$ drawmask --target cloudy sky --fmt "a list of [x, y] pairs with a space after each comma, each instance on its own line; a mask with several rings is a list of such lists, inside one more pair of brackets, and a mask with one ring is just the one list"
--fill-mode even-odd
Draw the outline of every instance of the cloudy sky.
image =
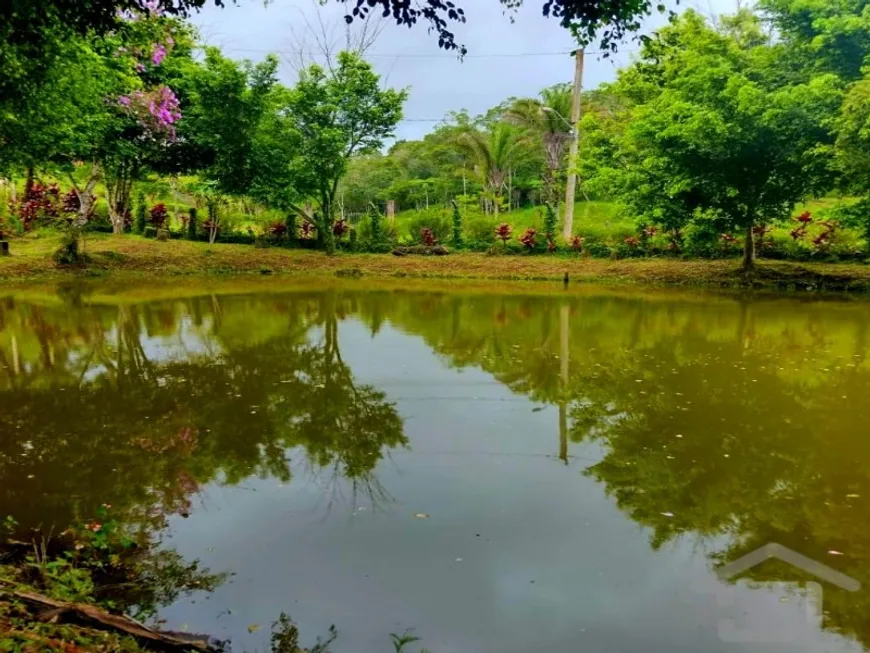
[[[468, 48], [469, 56], [463, 61], [438, 49], [436, 38], [421, 24], [411, 29], [388, 23], [366, 55], [389, 86], [410, 88], [410, 97], [397, 136], [401, 138], [420, 138], [450, 111], [465, 109], [478, 115], [510, 96], [534, 96], [541, 88], [573, 79], [573, 62], [569, 54], [574, 45], [570, 36], [557, 22], [541, 15], [542, 0], [525, 0], [525, 6], [513, 15], [513, 23], [497, 0], [465, 0], [458, 3], [465, 9], [468, 21], [465, 25], [455, 25], [456, 40]], [[282, 82], [290, 85], [295, 81], [300, 49], [322, 62], [312, 30], [319, 30], [321, 20], [337, 45], [345, 39], [343, 3], [330, 2], [321, 8], [316, 0], [273, 0], [266, 6], [256, 0], [238, 0], [239, 5], [220, 8], [210, 5], [193, 19], [207, 42], [219, 46], [232, 58], [260, 60], [269, 52], [280, 54]], [[629, 61], [637, 44], [628, 42], [614, 59], [587, 56], [584, 87], [592, 87], [614, 78], [617, 67]], [[692, 7], [706, 14], [734, 11], [738, 0], [682, 0], [678, 8]], [[644, 31], [651, 31], [665, 21], [660, 15], [646, 20]]]

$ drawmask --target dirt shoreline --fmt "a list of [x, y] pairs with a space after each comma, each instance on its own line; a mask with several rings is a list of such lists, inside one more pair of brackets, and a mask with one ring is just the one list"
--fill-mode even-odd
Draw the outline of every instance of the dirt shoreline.
[[10, 243], [11, 256], [0, 258], [0, 282], [7, 285], [17, 282], [53, 282], [89, 278], [130, 279], [156, 277], [184, 277], [211, 278], [238, 275], [282, 276], [327, 275], [346, 278], [472, 280], [492, 282], [507, 281], [545, 281], [563, 283], [566, 273], [572, 286], [578, 283], [637, 284], [710, 288], [751, 288], [777, 290], [859, 292], [870, 292], [870, 266], [858, 264], [804, 263], [777, 261], [759, 261], [757, 269], [749, 275], [740, 270], [738, 259], [717, 260], [641, 259], [609, 260], [563, 255], [489, 255], [481, 253], [461, 252], [443, 256], [393, 256], [389, 254], [359, 254], [341, 253], [331, 257], [315, 251], [272, 247], [264, 249], [246, 245], [197, 243], [185, 241], [159, 242], [132, 236], [117, 237], [98, 235], [87, 238], [85, 250], [91, 261], [84, 267], [58, 267], [50, 257], [58, 242], [55, 237], [17, 239]]

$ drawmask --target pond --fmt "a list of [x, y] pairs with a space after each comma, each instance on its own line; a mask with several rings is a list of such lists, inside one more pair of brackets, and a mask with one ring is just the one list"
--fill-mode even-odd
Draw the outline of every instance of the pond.
[[[226, 291], [142, 302], [94, 289], [0, 297], [0, 516], [13, 515], [21, 528], [61, 529], [95, 519], [106, 503], [116, 520], [148, 530], [185, 559], [230, 575], [212, 591], [174, 597], [158, 611], [165, 627], [232, 639], [234, 650], [269, 650], [269, 628], [282, 611], [294, 618], [309, 645], [334, 623], [340, 633], [331, 650], [368, 653], [392, 650], [389, 634], [411, 630], [420, 640], [405, 651], [495, 652], [863, 651], [870, 641], [870, 302], [585, 288], [581, 293], [542, 295], [526, 286], [439, 292], [315, 284], [238, 293]], [[756, 558], [742, 557], [774, 542]]]

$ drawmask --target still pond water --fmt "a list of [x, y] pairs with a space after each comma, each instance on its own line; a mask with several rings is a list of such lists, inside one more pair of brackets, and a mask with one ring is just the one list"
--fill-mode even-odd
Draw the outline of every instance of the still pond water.
[[[233, 639], [234, 650], [269, 650], [269, 626], [282, 611], [296, 619], [307, 642], [337, 625], [336, 653], [392, 651], [388, 633], [411, 629], [433, 653], [560, 651], [655, 653], [690, 651], [862, 651], [870, 645], [870, 311], [869, 303], [598, 291], [554, 297], [368, 290], [358, 289], [208, 295], [180, 300], [132, 303], [65, 291], [53, 296], [0, 298], [0, 514], [13, 514], [23, 526], [63, 527], [93, 519], [105, 502], [127, 523], [161, 530], [163, 545], [230, 577], [212, 592], [180, 597], [159, 612], [167, 627]], [[716, 570], [773, 541], [862, 582], [862, 590], [851, 592], [774, 559], [721, 579]]]

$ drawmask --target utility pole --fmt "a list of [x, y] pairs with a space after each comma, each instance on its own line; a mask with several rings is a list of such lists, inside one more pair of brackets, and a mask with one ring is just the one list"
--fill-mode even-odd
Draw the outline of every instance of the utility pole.
[[579, 146], [579, 123], [581, 115], [581, 97], [585, 50], [581, 48], [576, 51], [574, 87], [573, 92], [571, 121], [573, 132], [568, 163], [568, 174], [566, 187], [565, 206], [563, 225], [563, 238], [569, 242], [573, 235], [573, 227], [574, 207], [577, 177], [576, 170]]

